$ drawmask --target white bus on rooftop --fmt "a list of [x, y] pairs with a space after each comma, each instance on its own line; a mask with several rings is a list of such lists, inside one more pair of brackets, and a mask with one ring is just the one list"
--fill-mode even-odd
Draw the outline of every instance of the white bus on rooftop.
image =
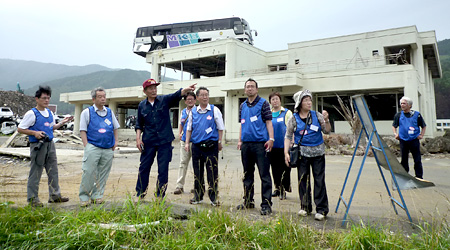
[[[235, 17], [218, 19], [181, 23], [167, 24], [163, 25], [142, 27], [138, 28], [134, 39], [133, 52], [144, 57], [150, 51], [181, 46], [203, 42], [229, 38], [234, 38], [253, 45], [252, 31], [249, 26], [249, 25], [243, 18]], [[257, 34], [255, 30], [255, 37]]]

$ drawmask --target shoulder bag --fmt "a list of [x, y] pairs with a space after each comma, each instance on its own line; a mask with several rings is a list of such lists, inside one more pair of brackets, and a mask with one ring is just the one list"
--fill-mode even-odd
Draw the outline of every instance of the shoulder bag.
[[307, 128], [310, 116], [310, 113], [308, 113], [308, 114], [305, 125], [304, 131], [301, 136], [300, 140], [298, 144], [295, 144], [289, 149], [290, 159], [289, 167], [293, 168], [297, 168], [299, 166], [301, 157], [300, 151], [300, 147], [302, 142], [303, 137]]

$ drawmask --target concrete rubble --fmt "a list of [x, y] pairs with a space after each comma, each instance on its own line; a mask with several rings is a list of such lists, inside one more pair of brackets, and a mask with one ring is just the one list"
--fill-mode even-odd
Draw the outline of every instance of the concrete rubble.
[[[81, 146], [83, 145], [82, 140], [81, 138], [75, 135], [74, 135], [72, 131], [68, 130], [63, 131], [55, 130], [54, 133], [54, 139], [55, 143], [62, 143], [70, 145]], [[7, 141], [0, 146], [1, 148], [20, 147], [28, 147], [29, 145], [28, 136], [23, 134], [21, 134], [16, 131]]]

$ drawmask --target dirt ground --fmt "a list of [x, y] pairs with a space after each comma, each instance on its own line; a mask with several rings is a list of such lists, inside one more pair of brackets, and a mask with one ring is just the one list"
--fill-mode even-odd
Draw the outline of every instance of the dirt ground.
[[[395, 212], [375, 160], [371, 158], [367, 158], [349, 210], [349, 221], [355, 223], [387, 224], [394, 225], [403, 230], [411, 230], [411, 226], [405, 211], [397, 206], [398, 216]], [[449, 182], [450, 172], [450, 154], [423, 157], [424, 173], [424, 178], [435, 183], [435, 187], [402, 191], [403, 197], [414, 224], [421, 224], [425, 222], [449, 221], [450, 211], [450, 186]], [[300, 208], [298, 191], [297, 170], [292, 170], [291, 177], [293, 192], [287, 194], [287, 200], [281, 200], [277, 197], [273, 198], [273, 208], [274, 214], [269, 218], [275, 218], [279, 216], [290, 216], [301, 219], [318, 228], [340, 228], [346, 207], [340, 201], [339, 210], [335, 211], [349, 166], [352, 156], [326, 156], [326, 181], [330, 211], [325, 222], [315, 222], [312, 215], [306, 218], [300, 218], [295, 215]], [[104, 197], [108, 204], [121, 203], [134, 194], [139, 164], [139, 155], [134, 148], [121, 147], [115, 154], [112, 169], [107, 184]], [[219, 186], [221, 209], [234, 213], [236, 206], [242, 202], [243, 192], [242, 180], [243, 174], [240, 153], [236, 148], [236, 144], [225, 145], [223, 152], [219, 154]], [[21, 158], [2, 155], [0, 150], [0, 202], [14, 202], [16, 206], [26, 206], [26, 186], [29, 169], [29, 160]], [[78, 196], [79, 185], [81, 180], [81, 161], [83, 153], [82, 149], [68, 149], [57, 143], [58, 164], [60, 185], [63, 195], [70, 197], [70, 201], [63, 204], [45, 204], [46, 206], [73, 209], [78, 208], [79, 201]], [[166, 201], [181, 212], [197, 209], [212, 209], [207, 196], [201, 205], [190, 205], [189, 200], [192, 196], [189, 192], [193, 185], [193, 171], [189, 168], [183, 195], [174, 195], [179, 164], [179, 143], [174, 142], [173, 159], [169, 168], [169, 181]], [[343, 196], [348, 204], [363, 157], [356, 157]], [[43, 173], [40, 185], [39, 196], [42, 202], [46, 202], [48, 197], [47, 176]], [[151, 195], [155, 190], [157, 167], [156, 162], [152, 167], [150, 176], [149, 193], [146, 199], [151, 200]], [[259, 175], [255, 172], [255, 200], [258, 208], [261, 201]], [[383, 171], [390, 191], [395, 199], [402, 203], [397, 191], [392, 191], [390, 173]], [[259, 215], [259, 209], [253, 209], [248, 211], [236, 213], [245, 213], [252, 218], [265, 219]], [[13, 149], [25, 155], [29, 155], [29, 148]]]

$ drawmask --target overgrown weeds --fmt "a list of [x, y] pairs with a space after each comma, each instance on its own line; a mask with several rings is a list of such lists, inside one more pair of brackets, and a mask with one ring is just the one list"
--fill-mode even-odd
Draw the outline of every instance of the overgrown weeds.
[[158, 249], [411, 249], [450, 249], [450, 233], [446, 222], [420, 225], [419, 234], [405, 235], [400, 232], [393, 233], [386, 227], [363, 225], [353, 226], [347, 230], [320, 231], [305, 225], [304, 221], [296, 217], [290, 217], [280, 214], [267, 220], [250, 221], [246, 214], [232, 214], [223, 209], [199, 210], [192, 213], [186, 221], [171, 219], [171, 208], [163, 201], [157, 201], [136, 205], [130, 199], [122, 205], [107, 209], [102, 206], [93, 206], [87, 209], [67, 210], [54, 210], [49, 208], [13, 207], [8, 203], [0, 205], [0, 245], [2, 249], [115, 249], [119, 248]]

